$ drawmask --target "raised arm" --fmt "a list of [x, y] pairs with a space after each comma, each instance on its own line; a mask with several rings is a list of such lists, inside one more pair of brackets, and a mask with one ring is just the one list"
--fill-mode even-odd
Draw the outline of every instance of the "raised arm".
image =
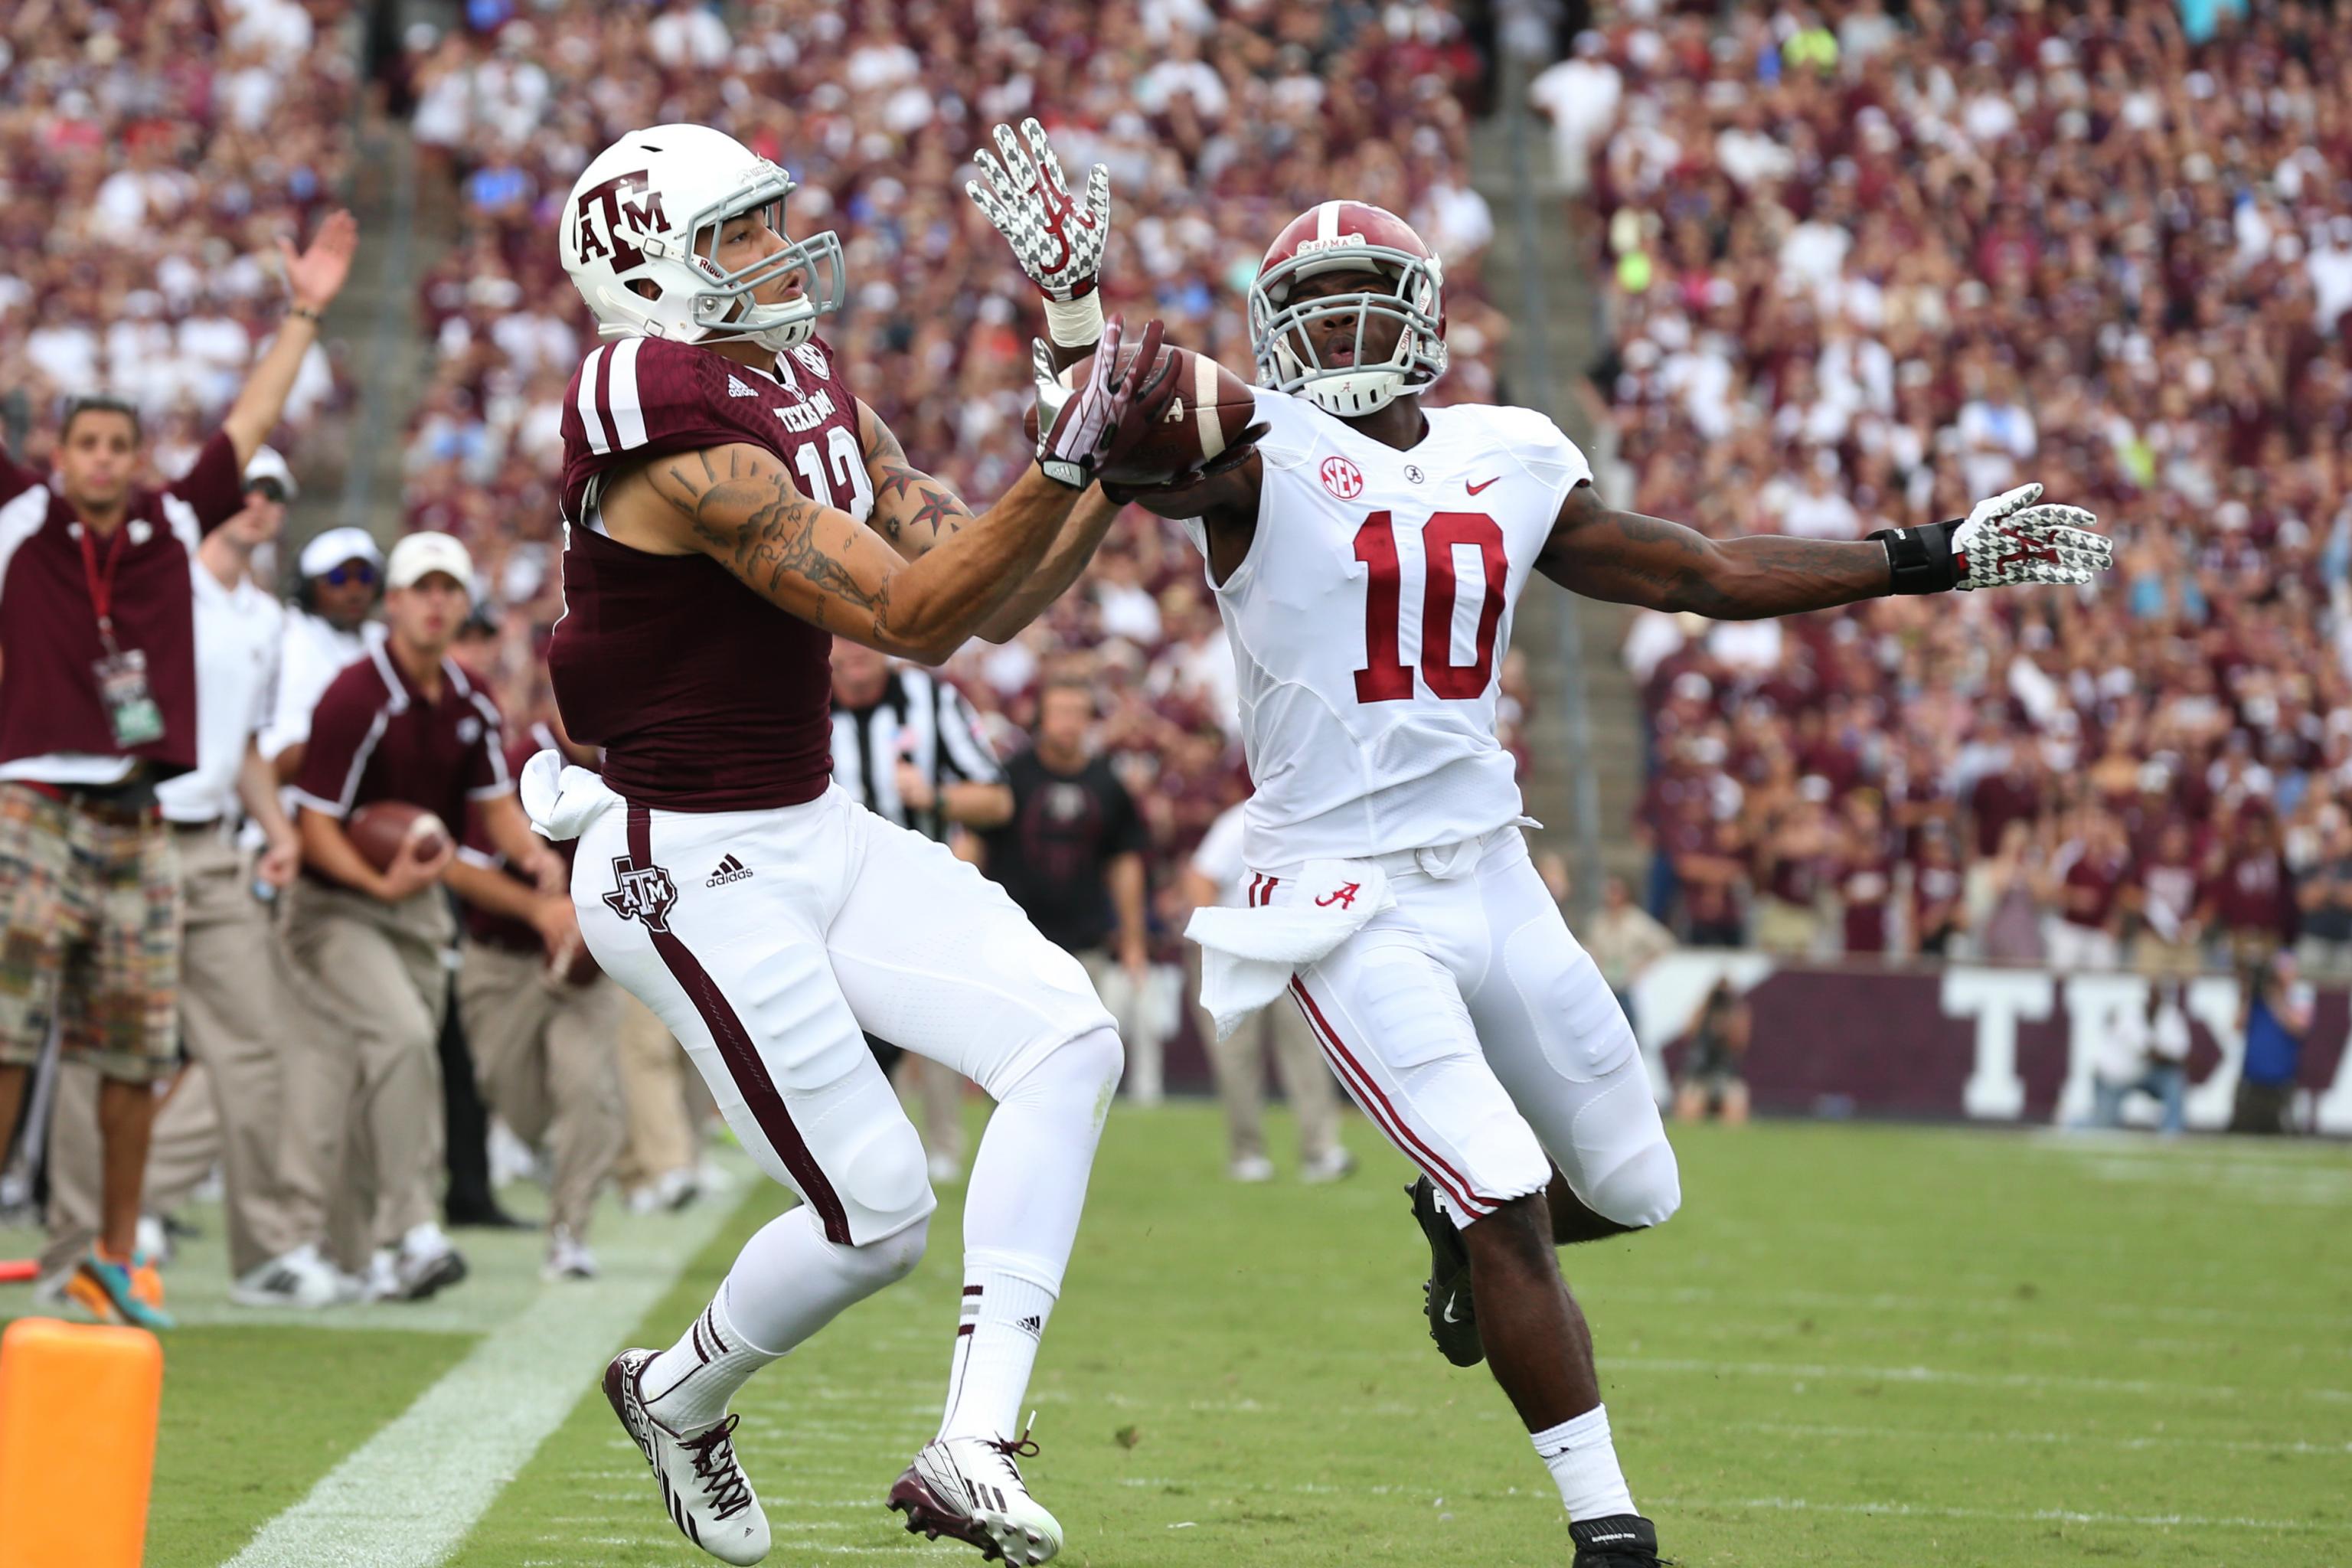
[[1839, 605], [1869, 597], [2041, 583], [2080, 584], [2112, 563], [2111, 542], [2084, 529], [2096, 520], [2078, 508], [2037, 505], [2042, 487], [2028, 485], [1979, 503], [1967, 517], [1916, 529], [1882, 530], [1861, 541], [1816, 541], [1773, 534], [1748, 535], [1717, 542], [1679, 523], [1606, 508], [1588, 480], [1570, 489], [1537, 564], [1553, 581], [1589, 597], [1727, 620], [1765, 618]]
[[268, 350], [254, 367], [224, 422], [240, 472], [278, 422], [307, 353], [316, 342], [324, 310], [343, 287], [356, 247], [356, 222], [348, 211], [330, 214], [308, 249], [299, 255], [282, 237], [278, 243], [290, 297], [289, 308]]

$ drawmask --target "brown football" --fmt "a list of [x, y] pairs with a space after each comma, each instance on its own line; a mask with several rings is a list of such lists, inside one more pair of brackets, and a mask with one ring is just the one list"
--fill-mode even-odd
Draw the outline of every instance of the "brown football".
[[436, 814], [416, 805], [399, 802], [378, 802], [362, 806], [352, 814], [345, 824], [346, 834], [363, 858], [379, 873], [387, 870], [397, 858], [404, 854], [429, 860], [440, 855], [450, 839], [446, 826]]
[[[1213, 360], [1175, 345], [1163, 345], [1162, 358], [1174, 360], [1178, 391], [1156, 426], [1141, 442], [1099, 477], [1118, 482], [1138, 485], [1162, 482], [1216, 456], [1254, 419], [1255, 392], [1244, 380]], [[1062, 371], [1059, 378], [1065, 385], [1077, 385], [1091, 365], [1092, 355]], [[1033, 404], [1024, 421], [1030, 438], [1035, 439], [1035, 411]], [[1133, 348], [1121, 349], [1121, 369], [1132, 362]]]
[[569, 940], [561, 947], [549, 952], [545, 958], [549, 974], [574, 986], [585, 986], [593, 983], [603, 973], [583, 942]]

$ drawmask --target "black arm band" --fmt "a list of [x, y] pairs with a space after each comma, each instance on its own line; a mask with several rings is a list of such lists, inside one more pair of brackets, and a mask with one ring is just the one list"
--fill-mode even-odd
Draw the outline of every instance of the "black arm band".
[[1890, 592], [1897, 595], [1948, 592], [1957, 586], [1957, 573], [1950, 539], [1962, 520], [1955, 519], [1916, 529], [1881, 529], [1865, 537], [1884, 543], [1890, 563]]

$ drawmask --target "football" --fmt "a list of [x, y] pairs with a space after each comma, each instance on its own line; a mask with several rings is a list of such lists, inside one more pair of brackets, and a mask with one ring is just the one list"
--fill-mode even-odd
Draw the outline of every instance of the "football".
[[583, 942], [573, 938], [546, 955], [546, 968], [550, 976], [573, 986], [586, 986], [598, 978], [602, 971]]
[[[1164, 412], [1159, 426], [1136, 447], [1097, 477], [1121, 483], [1145, 485], [1163, 482], [1220, 454], [1229, 440], [1253, 422], [1255, 391], [1234, 373], [1210, 358], [1174, 345], [1163, 345], [1163, 356], [1174, 360], [1178, 392]], [[1058, 377], [1065, 385], [1076, 385], [1091, 365], [1091, 355], [1065, 369]], [[1024, 427], [1033, 441], [1036, 436], [1034, 405], [1025, 416]], [[1121, 368], [1131, 363], [1133, 349], [1121, 350]]]
[[347, 836], [369, 866], [382, 873], [404, 854], [428, 860], [441, 854], [451, 837], [439, 816], [416, 805], [399, 802], [379, 802], [362, 806], [352, 814], [345, 825]]

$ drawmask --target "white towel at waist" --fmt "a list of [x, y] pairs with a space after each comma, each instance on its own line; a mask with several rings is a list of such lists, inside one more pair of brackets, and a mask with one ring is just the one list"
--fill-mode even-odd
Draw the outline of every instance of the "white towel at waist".
[[535, 832], [553, 841], [578, 838], [607, 810], [625, 803], [594, 771], [564, 763], [560, 753], [552, 749], [539, 752], [526, 763], [519, 782], [520, 800]]
[[1184, 934], [1202, 947], [1202, 1005], [1213, 1016], [1219, 1040], [1229, 1037], [1245, 1017], [1281, 994], [1297, 969], [1319, 960], [1382, 910], [1395, 906], [1385, 869], [1371, 862], [1328, 859], [1306, 862], [1297, 877], [1281, 881], [1271, 903], [1255, 908], [1204, 907], [1194, 911]]

